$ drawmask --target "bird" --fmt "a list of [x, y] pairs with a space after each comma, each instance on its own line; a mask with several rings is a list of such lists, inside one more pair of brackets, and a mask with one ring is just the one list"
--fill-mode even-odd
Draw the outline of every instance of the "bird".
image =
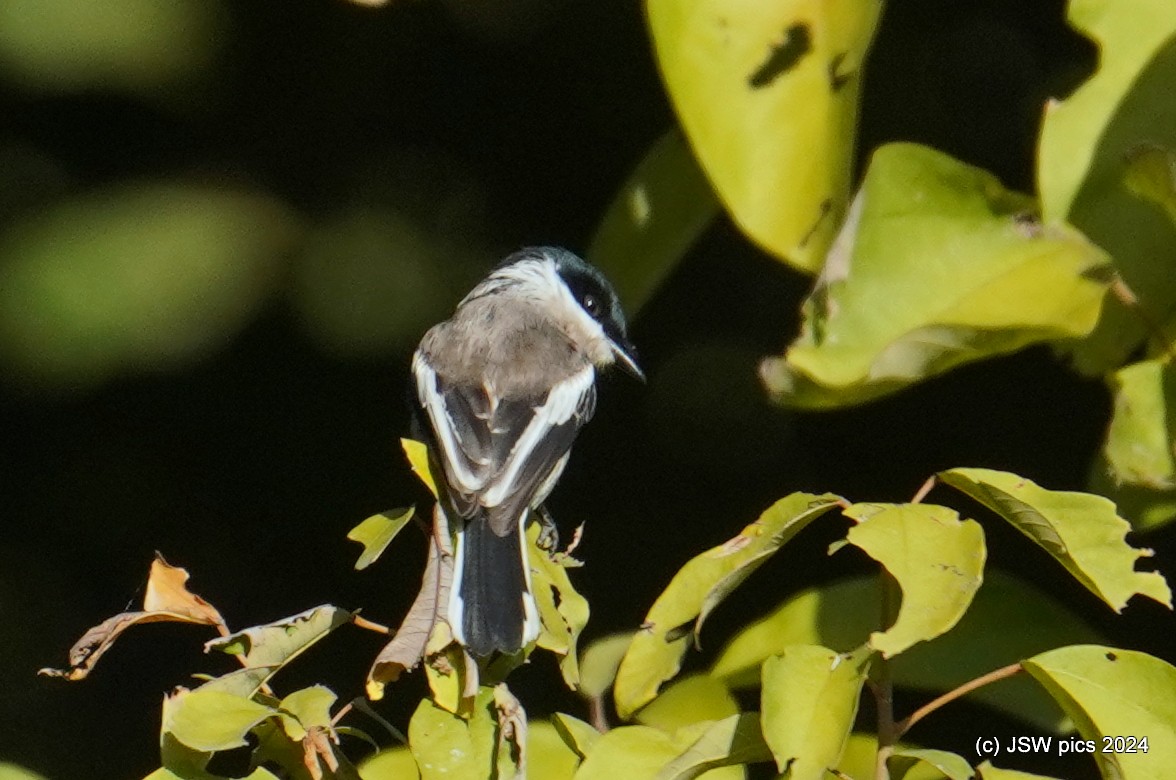
[[516, 654], [539, 636], [540, 623], [527, 562], [525, 528], [532, 516], [552, 529], [543, 504], [564, 470], [576, 435], [595, 413], [597, 371], [617, 366], [644, 383], [616, 291], [600, 271], [569, 250], [556, 247], [527, 247], [507, 256], [459, 302], [451, 317], [427, 330], [412, 358], [419, 426], [441, 475], [439, 505], [455, 528], [454, 575], [445, 614], [455, 639], [475, 657]]

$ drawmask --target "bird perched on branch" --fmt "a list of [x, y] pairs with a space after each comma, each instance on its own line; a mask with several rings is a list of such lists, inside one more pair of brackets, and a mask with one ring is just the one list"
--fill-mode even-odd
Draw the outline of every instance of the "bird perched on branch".
[[459, 303], [452, 317], [428, 330], [414, 355], [412, 367], [429, 445], [443, 475], [442, 507], [456, 530], [455, 569], [446, 615], [455, 637], [475, 656], [516, 653], [539, 635], [539, 616], [531, 588], [523, 528], [547, 497], [563, 471], [577, 433], [595, 412], [597, 370], [616, 365], [644, 381], [615, 291], [599, 271], [569, 251], [551, 247], [526, 248], [507, 257]]

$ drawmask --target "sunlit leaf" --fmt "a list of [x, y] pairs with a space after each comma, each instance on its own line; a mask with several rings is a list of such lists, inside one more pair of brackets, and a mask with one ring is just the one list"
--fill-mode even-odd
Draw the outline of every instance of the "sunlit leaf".
[[810, 408], [841, 406], [878, 397], [968, 362], [1012, 352], [1037, 342], [1081, 337], [1095, 326], [1107, 287], [1108, 259], [1103, 251], [1061, 223], [1037, 223], [1030, 198], [1004, 189], [995, 176], [930, 149], [912, 144], [890, 144], [875, 151], [846, 229], [805, 306], [802, 332], [782, 357], [763, 360], [760, 375], [778, 402]]
[[992, 766], [991, 762], [987, 761], [976, 767], [979, 780], [1058, 780], [1055, 778], [1016, 770], [1002, 769]]
[[243, 656], [245, 665], [251, 668], [266, 668], [270, 670], [267, 679], [314, 644], [339, 627], [350, 622], [353, 616], [351, 612], [331, 605], [322, 605], [292, 616], [263, 625], [254, 626], [208, 642], [205, 646], [206, 651], [215, 650], [229, 654]]
[[401, 445], [413, 471], [435, 497], [439, 495], [431, 470], [427, 445], [414, 439], [402, 438]]
[[560, 669], [566, 684], [574, 690], [580, 683], [577, 642], [589, 618], [589, 605], [586, 599], [576, 591], [569, 578], [568, 569], [575, 568], [574, 561], [565, 555], [544, 550], [537, 544], [541, 530], [539, 523], [532, 523], [527, 530], [527, 551], [531, 572], [533, 591], [540, 615], [541, 629], [537, 645], [560, 656]]
[[432, 780], [436, 778], [460, 778], [474, 780], [496, 776], [495, 753], [498, 737], [492, 689], [484, 688], [479, 691], [471, 715], [468, 720], [439, 707], [429, 699], [422, 700], [410, 722], [408, 735], [411, 751], [416, 760], [422, 780]]
[[871, 633], [868, 643], [888, 658], [901, 653], [915, 644], [933, 639], [949, 631], [965, 614], [982, 582], [986, 551], [983, 531], [974, 520], [960, 520], [956, 512], [944, 507], [926, 504], [856, 504], [843, 511], [846, 515], [859, 521], [848, 533], [847, 540], [879, 562], [897, 581], [902, 591], [902, 602], [894, 624], [884, 631]]
[[71, 668], [64, 670], [48, 668], [38, 670], [41, 675], [77, 680], [85, 678], [94, 667], [99, 659], [126, 629], [138, 624], [158, 622], [178, 622], [208, 625], [224, 629], [225, 623], [218, 611], [204, 599], [187, 589], [186, 583], [190, 576], [185, 569], [169, 565], [157, 552], [152, 563], [145, 591], [142, 611], [124, 612], [114, 616], [91, 628], [71, 647], [68, 655]]
[[1102, 451], [1093, 468], [1090, 485], [1092, 491], [1111, 498], [1136, 530], [1147, 530], [1167, 523], [1176, 518], [1176, 372], [1168, 361], [1156, 359], [1131, 364], [1109, 375], [1108, 379], [1114, 398], [1113, 415]]
[[402, 746], [383, 750], [365, 759], [359, 766], [359, 774], [363, 780], [419, 780], [420, 776], [415, 759], [407, 746]]
[[971, 767], [965, 759], [958, 755], [944, 751], [907, 748], [896, 749], [889, 761], [890, 777], [894, 780], [935, 780], [940, 777], [946, 780], [973, 780], [974, 774]]
[[97, 191], [39, 212], [0, 231], [0, 358], [11, 373], [30, 382], [82, 384], [101, 382], [124, 371], [162, 371], [206, 355], [240, 330], [267, 299], [277, 281], [282, 255], [296, 236], [298, 224], [283, 206], [262, 195], [193, 185], [144, 183]]
[[634, 636], [634, 632], [621, 632], [592, 641], [583, 652], [580, 664], [581, 670], [581, 678], [579, 691], [585, 698], [595, 698], [602, 697], [612, 685], [622, 659]]
[[771, 3], [749, 0], [647, 0], [646, 10], [661, 73], [684, 130], [719, 197], [736, 222], [752, 240], [801, 269], [813, 272], [818, 270], [848, 203], [863, 64], [883, 5], [875, 0], [787, 0]]
[[574, 750], [568, 746], [551, 723], [540, 721], [533, 721], [528, 724], [527, 737], [527, 777], [536, 780], [570, 780], [580, 763], [580, 758]]
[[720, 720], [739, 713], [739, 706], [723, 682], [709, 675], [699, 674], [685, 677], [676, 681], [659, 694], [657, 698], [637, 712], [635, 719], [641, 724], [653, 726], [672, 734], [682, 727], [701, 722]]
[[600, 737], [601, 733], [584, 721], [564, 713], [555, 713], [551, 719], [552, 726], [560, 736], [564, 743], [582, 759], [586, 757]]
[[[1139, 299], [1140, 306], [1158, 320], [1166, 317], [1176, 296], [1176, 227], [1165, 212], [1129, 190], [1131, 157], [1143, 144], [1176, 150], [1176, 104], [1171, 99], [1171, 85], [1176, 79], [1176, 5], [1166, 0], [1071, 0], [1066, 11], [1070, 23], [1098, 45], [1098, 66], [1091, 78], [1061, 102], [1051, 101], [1046, 107], [1039, 143], [1037, 177], [1044, 218], [1048, 225], [1067, 220], [1113, 256], [1116, 268]], [[1095, 332], [1072, 347], [1078, 368], [1094, 375], [1120, 366], [1148, 333], [1142, 317], [1114, 299], [1108, 302]]]
[[[915, 646], [890, 661], [895, 687], [937, 692], [948, 691], [983, 674], [1060, 645], [1101, 642], [1101, 638], [1063, 605], [1035, 588], [998, 571], [989, 571], [969, 610], [951, 631], [933, 640]], [[845, 653], [866, 642], [879, 623], [881, 596], [878, 579], [864, 576], [802, 591], [735, 635], [716, 660], [710, 672], [737, 689], [760, 684], [760, 664], [792, 645], [821, 645]], [[979, 688], [968, 697], [1017, 716], [1045, 730], [1058, 731], [1062, 724], [1060, 712], [1033, 682], [1021, 675]]]
[[162, 730], [172, 735], [183, 744], [200, 751], [221, 751], [247, 745], [245, 735], [260, 722], [278, 714], [276, 710], [247, 698], [215, 690], [204, 690], [187, 691], [182, 689], [165, 701]]
[[1122, 610], [1133, 595], [1141, 594], [1172, 608], [1171, 590], [1160, 573], [1135, 571], [1136, 560], [1152, 555], [1152, 550], [1132, 548], [1124, 539], [1131, 526], [1117, 514], [1114, 504], [1106, 498], [1085, 493], [1047, 490], [1028, 480], [1011, 473], [982, 469], [958, 468], [938, 474], [941, 480], [969, 495], [1008, 521], [1057, 559], [1077, 580], [1118, 612]]
[[[1159, 659], [1141, 652], [1090, 645], [1062, 647], [1026, 660], [1024, 667], [1055, 699], [1075, 723], [1082, 739], [1094, 741], [1098, 751], [1094, 756], [1104, 778], [1122, 778], [1126, 780], [1163, 780], [1170, 777], [1176, 762], [1176, 668]], [[1127, 738], [1134, 738], [1133, 752], [1128, 752]], [[1147, 738], [1145, 753], [1138, 741]], [[1123, 742], [1115, 743], [1114, 736], [1125, 737]]]
[[33, 771], [9, 762], [0, 761], [0, 780], [46, 780], [43, 776], [38, 774]]
[[772, 554], [811, 522], [838, 505], [841, 499], [831, 494], [819, 495], [795, 493], [777, 502], [738, 535], [723, 544], [695, 557], [678, 572], [650, 610], [642, 628], [635, 636], [620, 665], [614, 687], [614, 696], [619, 715], [626, 719], [654, 698], [661, 683], [676, 674], [691, 640], [697, 633], [710, 611]]
[[617, 290], [626, 311], [633, 315], [645, 304], [718, 212], [719, 205], [686, 140], [676, 128], [665, 134], [652, 146], [611, 203], [596, 231], [586, 257], [604, 271]]
[[[192, 775], [178, 774], [166, 768], [161, 767], [144, 778], [144, 780], [192, 780]], [[278, 776], [263, 767], [258, 767], [240, 780], [280, 780]], [[0, 780], [8, 780], [1, 771], [0, 772]]]
[[656, 728], [638, 725], [616, 727], [602, 735], [593, 747], [575, 775], [575, 780], [617, 780], [622, 777], [628, 780], [653, 780], [663, 767], [678, 756], [680, 749], [669, 735]]
[[301, 740], [306, 736], [307, 729], [311, 727], [329, 727], [332, 721], [330, 710], [337, 698], [334, 692], [322, 685], [314, 685], [291, 693], [282, 699], [278, 707], [281, 712], [282, 726], [289, 738], [296, 741]]
[[824, 780], [828, 768], [838, 766], [856, 716], [862, 689], [869, 670], [870, 650], [861, 650], [845, 656], [822, 646], [796, 645], [785, 649], [781, 655], [769, 658], [763, 663], [761, 701], [764, 735], [780, 772], [786, 772], [790, 780]]
[[689, 747], [665, 765], [657, 775], [658, 780], [692, 780], [706, 773], [707, 777], [717, 780], [726, 776], [716, 770], [727, 768], [735, 779], [745, 777], [741, 765], [771, 760], [771, 754], [764, 741], [760, 726], [760, 719], [758, 713], [742, 713], [733, 715], [708, 725]]
[[362, 570], [376, 561], [388, 545], [412, 518], [415, 510], [412, 506], [405, 509], [390, 510], [367, 518], [348, 533], [347, 538], [363, 545], [364, 549], [355, 564], [355, 569]]

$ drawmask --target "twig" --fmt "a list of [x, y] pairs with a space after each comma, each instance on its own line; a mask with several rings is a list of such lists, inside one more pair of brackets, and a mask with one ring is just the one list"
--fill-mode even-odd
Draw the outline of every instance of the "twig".
[[604, 700], [602, 696], [593, 696], [588, 700], [589, 708], [589, 722], [598, 732], [605, 733], [609, 731], [611, 727], [608, 721]]
[[908, 732], [911, 727], [930, 713], [955, 700], [987, 684], [1011, 677], [1023, 671], [1022, 665], [1018, 662], [995, 670], [965, 683], [924, 705], [895, 725], [896, 734], [899, 739]]
[[933, 474], [929, 477], [927, 479], [912, 498], [910, 503], [915, 504], [919, 504], [934, 487], [937, 483], [937, 476]]
[[[376, 722], [380, 725], [396, 740], [403, 744], [407, 744], [407, 737], [398, 729], [374, 710], [363, 697], [358, 697], [346, 705], [362, 713]], [[331, 722], [333, 727], [346, 708], [340, 710], [340, 714]]]
[[386, 635], [391, 634], [392, 630], [387, 626], [373, 622], [355, 613], [351, 619], [353, 624], [360, 628], [369, 630]]
[[1137, 296], [1118, 273], [1115, 273], [1110, 284], [1110, 290], [1114, 296], [1122, 305], [1136, 314], [1152, 337], [1158, 342], [1168, 361], [1176, 358], [1169, 338], [1163, 327], [1159, 324], [1141, 304]]

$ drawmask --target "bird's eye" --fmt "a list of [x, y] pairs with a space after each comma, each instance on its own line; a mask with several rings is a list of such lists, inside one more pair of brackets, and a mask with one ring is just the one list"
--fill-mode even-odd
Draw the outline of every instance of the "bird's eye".
[[588, 293], [583, 295], [581, 302], [583, 307], [591, 316], [596, 317], [601, 313], [601, 307], [599, 299], [595, 295]]

